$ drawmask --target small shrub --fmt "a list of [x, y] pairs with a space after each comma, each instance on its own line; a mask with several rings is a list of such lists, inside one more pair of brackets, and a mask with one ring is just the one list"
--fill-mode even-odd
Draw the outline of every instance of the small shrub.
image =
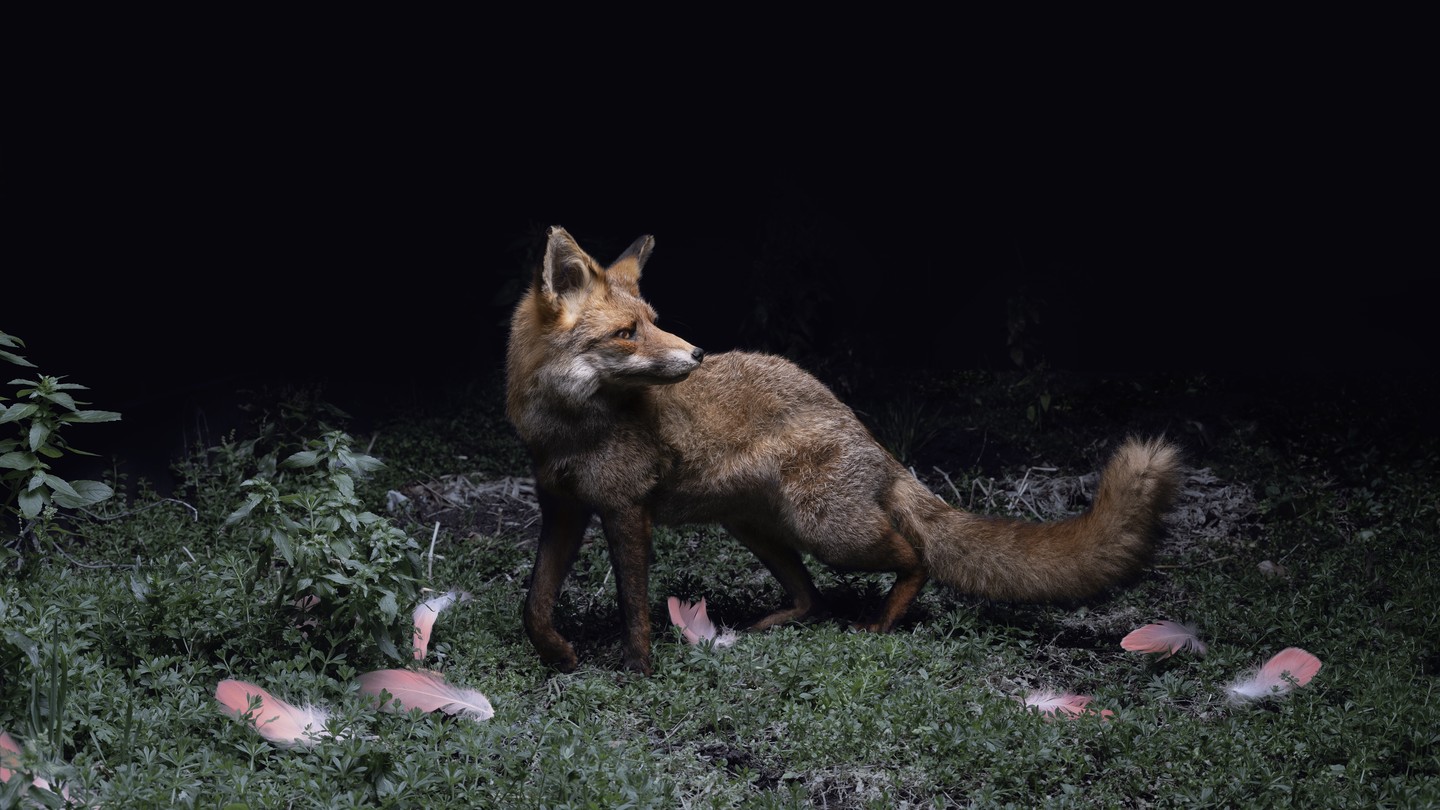
[[277, 472], [248, 479], [240, 485], [248, 491], [245, 502], [226, 519], [227, 525], [237, 525], [261, 540], [267, 555], [272, 551], [279, 556], [277, 606], [291, 605], [328, 616], [333, 628], [361, 628], [388, 657], [403, 661], [397, 641], [409, 649], [412, 631], [409, 610], [418, 597], [419, 545], [387, 519], [364, 510], [355, 493], [355, 479], [383, 466], [379, 460], [351, 449], [349, 435], [332, 430], [278, 464]]
[[[53, 518], [58, 508], [77, 509], [94, 505], [114, 495], [112, 487], [100, 482], [85, 480], [69, 481], [53, 473], [50, 461], [62, 458], [67, 454], [94, 455], [71, 446], [59, 431], [72, 424], [118, 421], [122, 415], [112, 411], [81, 409], [86, 403], [75, 400], [69, 391], [87, 390], [84, 385], [62, 382], [64, 377], [37, 375], [37, 379], [14, 378], [8, 384], [23, 386], [15, 391], [13, 404], [3, 404], [7, 397], [0, 395], [0, 425], [13, 424], [17, 430], [17, 438], [0, 439], [0, 516], [17, 515], [20, 522], [19, 536], [33, 538], [36, 525]], [[0, 358], [12, 364], [33, 368], [33, 364], [20, 355], [0, 349]], [[19, 348], [25, 345], [19, 338], [0, 332], [0, 347]]]

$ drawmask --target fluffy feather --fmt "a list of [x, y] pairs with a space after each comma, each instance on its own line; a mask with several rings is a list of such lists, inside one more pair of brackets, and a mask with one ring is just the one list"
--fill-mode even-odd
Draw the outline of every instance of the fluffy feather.
[[667, 599], [671, 622], [680, 629], [685, 639], [692, 644], [713, 639], [717, 630], [707, 615], [706, 602], [703, 597], [696, 603], [683, 602], [676, 597], [672, 596]]
[[[0, 783], [6, 783], [17, 773], [21, 766], [20, 757], [21, 749], [17, 741], [6, 731], [0, 729]], [[40, 777], [34, 777], [32, 781], [32, 785], [43, 790], [51, 790], [49, 782], [45, 779]], [[62, 787], [60, 795], [68, 800], [71, 796], [67, 787]]]
[[1072, 718], [1087, 714], [1097, 714], [1103, 719], [1107, 719], [1114, 714], [1111, 710], [1096, 711], [1087, 707], [1093, 696], [1047, 691], [1030, 692], [1021, 702], [1028, 708], [1032, 709], [1049, 719], [1060, 717]]
[[703, 596], [698, 602], [691, 604], [671, 595], [668, 599], [669, 612], [672, 623], [681, 630], [683, 636], [691, 645], [707, 642], [713, 646], [721, 648], [731, 646], [737, 639], [736, 633], [729, 631], [719, 632], [708, 616], [706, 602]]
[[[225, 679], [218, 684], [215, 697], [227, 713], [239, 720], [249, 720], [263, 737], [279, 746], [312, 745], [318, 738], [331, 736], [324, 728], [329, 719], [329, 712], [321, 708], [309, 705], [298, 706], [279, 699], [260, 686], [233, 679]], [[259, 705], [252, 711], [249, 705], [252, 697], [259, 699]]]
[[[494, 710], [486, 696], [476, 690], [457, 687], [447, 682], [437, 673], [426, 671], [413, 671], [401, 669], [389, 669], [365, 673], [359, 676], [360, 692], [375, 698], [381, 710], [394, 712], [418, 709], [426, 712], [441, 711], [450, 715], [470, 717], [481, 721], [493, 718]], [[388, 693], [389, 699], [384, 698], [381, 693]]]
[[1207, 651], [1206, 644], [1199, 638], [1196, 626], [1163, 620], [1140, 627], [1127, 635], [1119, 642], [1125, 650], [1146, 653], [1162, 653], [1160, 660], [1167, 658], [1177, 652], [1189, 650], [1202, 655]]
[[1226, 687], [1233, 701], [1252, 701], [1271, 696], [1280, 696], [1290, 691], [1293, 687], [1306, 686], [1318, 672], [1322, 664], [1319, 658], [1301, 648], [1291, 647], [1279, 652], [1263, 665], [1255, 674], [1237, 681]]
[[7, 731], [0, 730], [0, 783], [8, 782], [20, 766], [19, 757], [21, 750], [18, 744]]
[[440, 612], [455, 603], [469, 601], [471, 597], [470, 593], [451, 590], [421, 603], [414, 610], [412, 619], [415, 628], [413, 643], [415, 660], [423, 660], [428, 652], [428, 644], [434, 623]]

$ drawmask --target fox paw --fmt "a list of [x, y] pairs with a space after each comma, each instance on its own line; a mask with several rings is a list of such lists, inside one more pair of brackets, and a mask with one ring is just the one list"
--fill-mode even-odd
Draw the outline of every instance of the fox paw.
[[566, 644], [562, 648], [540, 651], [541, 660], [562, 673], [571, 673], [578, 667], [578, 659], [570, 645]]

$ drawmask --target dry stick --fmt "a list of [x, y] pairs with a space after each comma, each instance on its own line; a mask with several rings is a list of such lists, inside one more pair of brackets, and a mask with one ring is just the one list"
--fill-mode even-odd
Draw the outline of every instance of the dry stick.
[[51, 545], [58, 553], [75, 566], [88, 569], [119, 568], [131, 569], [135, 567], [130, 564], [119, 564], [99, 563], [89, 564], [81, 562], [72, 557], [63, 550], [55, 541], [51, 540]]
[[79, 510], [91, 517], [103, 521], [107, 521], [129, 516], [167, 502], [179, 504], [190, 510], [193, 520], [198, 521], [198, 510], [191, 505], [181, 500], [170, 498], [161, 498], [155, 502], [144, 506], [114, 515], [99, 515], [83, 508]]
[[943, 477], [947, 484], [955, 495], [957, 505], [962, 501], [962, 496], [947, 473], [937, 466], [932, 468]]
[[434, 549], [440, 526], [440, 522], [436, 521], [432, 535], [428, 553], [427, 568], [427, 579], [433, 578], [433, 571]]
[[974, 490], [978, 488], [984, 494], [983, 504], [988, 507], [993, 507], [993, 495], [991, 491], [987, 489], [982, 479], [978, 477], [972, 481], [971, 498], [967, 508], [973, 508], [974, 502]]
[[407, 465], [407, 468], [417, 475], [422, 477], [415, 482], [418, 486], [422, 487], [441, 500], [447, 500], [444, 495], [429, 485], [423, 478], [426, 474], [422, 471]]
[[1042, 521], [1045, 519], [1034, 506], [1033, 499], [1025, 499], [1029, 489], [1028, 481], [1031, 471], [1050, 472], [1055, 472], [1057, 468], [1033, 467], [1027, 469], [1008, 507], [1012, 511], [1017, 503], [1024, 503], [1026, 507], [1035, 518]]
[[1232, 554], [1207, 560], [1202, 560], [1189, 563], [1161, 564], [1155, 564], [1151, 568], [1160, 569], [1177, 569], [1192, 568], [1210, 565], [1230, 559], [1236, 556]]

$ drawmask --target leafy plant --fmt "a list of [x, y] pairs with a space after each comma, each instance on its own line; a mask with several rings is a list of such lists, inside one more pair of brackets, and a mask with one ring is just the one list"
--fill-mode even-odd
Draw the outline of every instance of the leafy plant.
[[930, 407], [923, 400], [906, 395], [884, 405], [873, 420], [876, 437], [903, 464], [913, 464], [917, 453], [943, 431], [939, 409]]
[[336, 628], [355, 626], [366, 631], [386, 656], [403, 661], [397, 639], [409, 650], [412, 630], [409, 611], [418, 597], [419, 545], [387, 519], [365, 510], [355, 492], [356, 478], [383, 467], [379, 460], [351, 449], [351, 438], [343, 431], [330, 431], [278, 464], [278, 473], [250, 478], [240, 485], [248, 491], [245, 502], [227, 518], [226, 525], [240, 525], [267, 541], [280, 558], [278, 599], [281, 606], [290, 605], [327, 615]]
[[[13, 379], [8, 384], [24, 386], [15, 391], [14, 404], [2, 404], [8, 397], [0, 396], [0, 424], [15, 424], [18, 438], [0, 439], [0, 478], [4, 499], [0, 504], [0, 513], [18, 515], [22, 521], [21, 535], [27, 534], [35, 522], [55, 512], [52, 507], [75, 509], [94, 505], [114, 495], [112, 487], [101, 482], [85, 480], [69, 481], [51, 472], [51, 462], [68, 454], [95, 455], [71, 446], [59, 432], [70, 424], [119, 421], [121, 414], [111, 411], [81, 409], [86, 403], [75, 400], [69, 391], [86, 390], [86, 386], [64, 382], [61, 376], [38, 375], [38, 379]], [[34, 368], [23, 356], [0, 349], [0, 358], [16, 365]], [[25, 345], [19, 338], [0, 332], [0, 347], [19, 348]]]

